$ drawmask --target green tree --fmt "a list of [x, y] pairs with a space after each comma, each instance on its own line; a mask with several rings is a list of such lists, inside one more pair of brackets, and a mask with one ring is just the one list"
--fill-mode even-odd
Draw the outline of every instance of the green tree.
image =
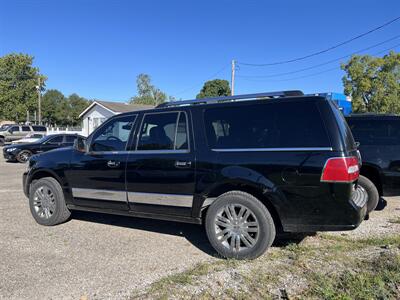
[[130, 104], [138, 104], [153, 105], [155, 106], [162, 103], [166, 101], [167, 97], [165, 93], [153, 85], [151, 83], [151, 77], [147, 74], [138, 74], [136, 81], [137, 87], [137, 91], [138, 95], [135, 96], [130, 99]]
[[0, 119], [6, 119], [18, 121], [26, 120], [27, 111], [33, 111], [37, 109], [37, 92], [38, 78], [41, 78], [41, 90], [44, 90], [44, 84], [46, 77], [40, 74], [38, 68], [32, 66], [33, 60], [32, 56], [25, 54], [17, 54], [13, 53], [0, 57]]
[[204, 85], [200, 91], [200, 92], [196, 97], [197, 99], [210, 97], [229, 96], [231, 93], [229, 82], [226, 80], [219, 79], [216, 79], [205, 82]]
[[342, 65], [342, 69], [347, 73], [343, 78], [344, 90], [345, 94], [352, 97], [353, 112], [397, 113], [400, 113], [400, 54], [392, 51], [383, 57], [375, 57], [367, 55], [361, 55], [352, 56], [347, 63]]
[[45, 92], [42, 98], [42, 119], [44, 123], [53, 125], [56, 124], [60, 124], [61, 122], [60, 118], [63, 116], [59, 114], [59, 108], [66, 100], [65, 96], [59, 91], [55, 89], [50, 89]]
[[76, 125], [80, 124], [80, 121], [79, 116], [81, 112], [89, 106], [90, 102], [86, 99], [74, 93], [69, 96], [67, 100], [68, 100], [68, 106], [70, 110], [69, 115], [70, 119], [70, 125], [76, 126]]

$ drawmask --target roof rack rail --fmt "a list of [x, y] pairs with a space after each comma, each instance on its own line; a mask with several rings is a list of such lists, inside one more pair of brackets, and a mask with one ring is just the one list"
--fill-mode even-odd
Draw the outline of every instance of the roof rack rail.
[[264, 93], [248, 94], [232, 96], [216, 97], [199, 99], [187, 100], [168, 102], [162, 103], [155, 108], [162, 108], [178, 106], [185, 106], [205, 104], [209, 104], [225, 102], [236, 101], [256, 100], [263, 99], [272, 98], [287, 97], [302, 96], [305, 94], [299, 90], [291, 90], [289, 91], [267, 92]]

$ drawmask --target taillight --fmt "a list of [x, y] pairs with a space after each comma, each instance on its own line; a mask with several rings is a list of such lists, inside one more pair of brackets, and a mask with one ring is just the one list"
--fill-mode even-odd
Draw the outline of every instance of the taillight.
[[328, 159], [324, 167], [321, 178], [321, 182], [352, 182], [358, 179], [359, 175], [359, 162], [356, 156], [351, 157], [336, 157]]

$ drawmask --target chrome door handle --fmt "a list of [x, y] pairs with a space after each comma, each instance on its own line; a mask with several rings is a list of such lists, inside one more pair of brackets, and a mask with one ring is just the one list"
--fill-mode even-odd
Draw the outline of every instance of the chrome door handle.
[[191, 163], [192, 165], [191, 161], [176, 161], [175, 163], [175, 167], [180, 168], [187, 168], [191, 167]]
[[107, 162], [107, 166], [111, 168], [115, 168], [119, 166], [120, 164], [120, 162], [111, 160]]

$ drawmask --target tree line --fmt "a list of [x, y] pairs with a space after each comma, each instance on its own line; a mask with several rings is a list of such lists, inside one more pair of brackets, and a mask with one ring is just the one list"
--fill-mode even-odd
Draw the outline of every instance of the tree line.
[[34, 116], [38, 117], [38, 92], [44, 93], [42, 97], [41, 105], [42, 123], [49, 125], [70, 126], [75, 126], [80, 124], [79, 115], [89, 104], [88, 100], [76, 94], [69, 95], [68, 97], [64, 96], [60, 91], [52, 89], [46, 91], [46, 83], [47, 77], [40, 73], [39, 69], [33, 66], [33, 57], [26, 54], [15, 54], [14, 53], [0, 57], [0, 120], [6, 120], [18, 122], [35, 121]]
[[[31, 121], [38, 108], [38, 89], [42, 94], [42, 120], [44, 124], [64, 126], [75, 126], [81, 123], [79, 115], [90, 103], [90, 101], [76, 94], [65, 96], [59, 91], [54, 89], [46, 90], [46, 83], [47, 77], [41, 73], [37, 67], [33, 67], [33, 56], [13, 53], [0, 57], [0, 120], [7, 120], [19, 122], [26, 122], [29, 113]], [[400, 113], [400, 53], [392, 51], [383, 57], [376, 57], [368, 55], [354, 55], [345, 63], [340, 66], [345, 73], [343, 79], [344, 93], [352, 98], [353, 112]], [[176, 100], [152, 84], [151, 77], [147, 74], [139, 74], [136, 80], [137, 94], [128, 101], [133, 104], [146, 104], [155, 106], [166, 101]], [[214, 79], [204, 83], [196, 98], [227, 96], [231, 93], [229, 82], [223, 79]], [[37, 83], [40, 78], [40, 87]]]

